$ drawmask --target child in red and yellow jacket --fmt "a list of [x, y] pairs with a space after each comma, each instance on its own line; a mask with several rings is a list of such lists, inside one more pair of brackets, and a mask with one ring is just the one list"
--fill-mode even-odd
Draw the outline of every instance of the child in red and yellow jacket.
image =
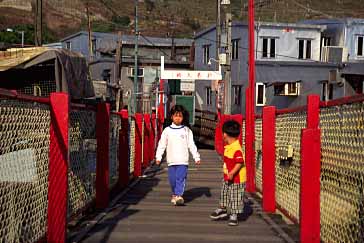
[[244, 157], [241, 144], [238, 139], [240, 134], [241, 127], [238, 122], [231, 120], [225, 122], [223, 125], [223, 139], [226, 144], [224, 152], [224, 164], [223, 168], [224, 176], [220, 198], [220, 207], [213, 212], [210, 216], [211, 219], [216, 220], [226, 218], [229, 214], [229, 220], [228, 225], [233, 226], [238, 225], [238, 215], [243, 212], [244, 202], [243, 200], [246, 180], [246, 169], [244, 161]]

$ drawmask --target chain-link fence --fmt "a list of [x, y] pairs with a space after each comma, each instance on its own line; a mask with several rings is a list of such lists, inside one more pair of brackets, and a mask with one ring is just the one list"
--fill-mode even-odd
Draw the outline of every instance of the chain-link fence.
[[192, 126], [192, 130], [194, 134], [195, 141], [206, 145], [210, 145], [213, 146], [215, 142], [215, 131], [217, 124], [217, 116], [215, 113], [197, 110], [195, 112], [195, 123], [193, 127]]
[[321, 145], [322, 150], [321, 157], [321, 237], [324, 242], [333, 242], [360, 243], [364, 242], [364, 136], [364, 102], [359, 103], [322, 108], [320, 113]]
[[129, 140], [130, 149], [129, 158], [129, 170], [130, 174], [134, 173], [134, 169], [135, 153], [135, 126], [136, 124], [134, 119], [130, 119], [129, 132]]
[[0, 102], [0, 215], [0, 243], [28, 243], [35, 242], [41, 238], [46, 232], [47, 224], [47, 215], [48, 177], [50, 113], [49, 106], [42, 104], [2, 99]]
[[70, 112], [69, 137], [70, 166], [68, 176], [68, 186], [69, 184], [68, 193], [68, 215], [69, 217], [88, 205], [95, 197], [96, 162], [96, 150], [97, 146], [96, 141], [96, 112], [88, 110], [74, 110]]
[[[300, 178], [300, 174], [301, 130], [306, 127], [306, 111], [299, 112], [296, 112], [278, 115], [276, 118], [276, 139], [275, 137], [276, 145], [276, 201], [278, 205], [286, 211], [289, 215], [297, 220], [299, 219]], [[292, 155], [288, 154], [292, 153]]]
[[121, 119], [120, 115], [112, 114], [110, 118], [110, 134], [109, 155], [109, 184], [110, 188], [113, 188], [117, 182], [119, 173], [119, 161], [118, 157], [119, 149], [119, 138], [121, 126]]
[[255, 146], [256, 166], [256, 186], [258, 190], [262, 191], [262, 119], [257, 119], [255, 122]]

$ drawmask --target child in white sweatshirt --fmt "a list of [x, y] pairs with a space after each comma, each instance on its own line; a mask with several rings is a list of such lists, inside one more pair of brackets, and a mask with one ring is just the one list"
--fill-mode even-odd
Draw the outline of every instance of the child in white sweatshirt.
[[200, 165], [200, 157], [193, 139], [193, 134], [191, 130], [188, 126], [188, 121], [183, 119], [189, 116], [187, 112], [182, 105], [175, 105], [171, 110], [171, 114], [172, 124], [164, 129], [159, 142], [156, 154], [156, 164], [159, 165], [161, 161], [165, 149], [167, 149], [167, 154], [168, 176], [172, 191], [172, 195], [171, 204], [180, 206], [184, 204], [183, 194], [185, 189], [188, 167], [189, 153], [189, 149], [197, 165]]

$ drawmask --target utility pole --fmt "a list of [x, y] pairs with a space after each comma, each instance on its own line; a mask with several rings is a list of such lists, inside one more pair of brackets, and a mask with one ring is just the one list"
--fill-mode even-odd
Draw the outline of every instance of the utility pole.
[[134, 70], [134, 90], [133, 97], [134, 101], [133, 108], [133, 113], [135, 114], [137, 111], [137, 104], [138, 86], [138, 34], [139, 36], [138, 29], [138, 0], [134, 0], [135, 8], [135, 19], [134, 23], [135, 39], [135, 43]]
[[225, 46], [227, 60], [226, 61], [226, 66], [224, 78], [224, 114], [231, 114], [231, 68], [232, 46], [231, 42], [232, 34], [232, 16], [231, 12], [230, 1], [228, 0], [224, 0], [222, 4], [224, 5], [225, 20], [224, 29], [224, 33], [226, 37], [225, 40], [226, 42], [224, 46]]
[[89, 9], [89, 4], [87, 1], [86, 6], [86, 11], [88, 26], [88, 46], [89, 58], [89, 62], [91, 62], [93, 57], [93, 53], [92, 40], [91, 25], [91, 21]]
[[42, 0], [36, 0], [35, 19], [35, 45], [37, 46], [41, 46], [42, 44]]
[[115, 76], [114, 84], [118, 85], [117, 86], [116, 103], [116, 110], [118, 113], [120, 109], [121, 91], [121, 80], [122, 74], [121, 76], [122, 68], [122, 36], [120, 30], [118, 33], [118, 46], [116, 52], [115, 69], [114, 78]]
[[[216, 0], [216, 41], [217, 39], [216, 46], [216, 59], [219, 60], [220, 49], [221, 45], [221, 8], [221, 0]], [[216, 62], [216, 65], [215, 70], [218, 70], [219, 68], [220, 63]]]
[[248, 21], [249, 43], [248, 53], [249, 65], [249, 84], [246, 97], [246, 150], [247, 172], [247, 191], [252, 193], [255, 192], [255, 152], [254, 148], [255, 134], [255, 59], [254, 52], [255, 46], [254, 37], [255, 33], [254, 16], [254, 0], [249, 0], [248, 7]]

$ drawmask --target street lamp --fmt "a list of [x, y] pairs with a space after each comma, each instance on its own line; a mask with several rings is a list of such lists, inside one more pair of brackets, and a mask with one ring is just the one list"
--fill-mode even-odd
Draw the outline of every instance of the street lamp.
[[212, 64], [211, 60], [212, 61], [213, 61], [218, 64], [219, 68], [218, 72], [221, 73], [221, 66], [222, 64], [220, 60], [217, 60], [213, 58], [209, 58], [208, 65], [209, 66], [213, 65]]
[[6, 31], [9, 32], [16, 32], [21, 34], [22, 36], [21, 46], [23, 49], [24, 45], [24, 31], [14, 31], [13, 29], [9, 28], [7, 28]]

